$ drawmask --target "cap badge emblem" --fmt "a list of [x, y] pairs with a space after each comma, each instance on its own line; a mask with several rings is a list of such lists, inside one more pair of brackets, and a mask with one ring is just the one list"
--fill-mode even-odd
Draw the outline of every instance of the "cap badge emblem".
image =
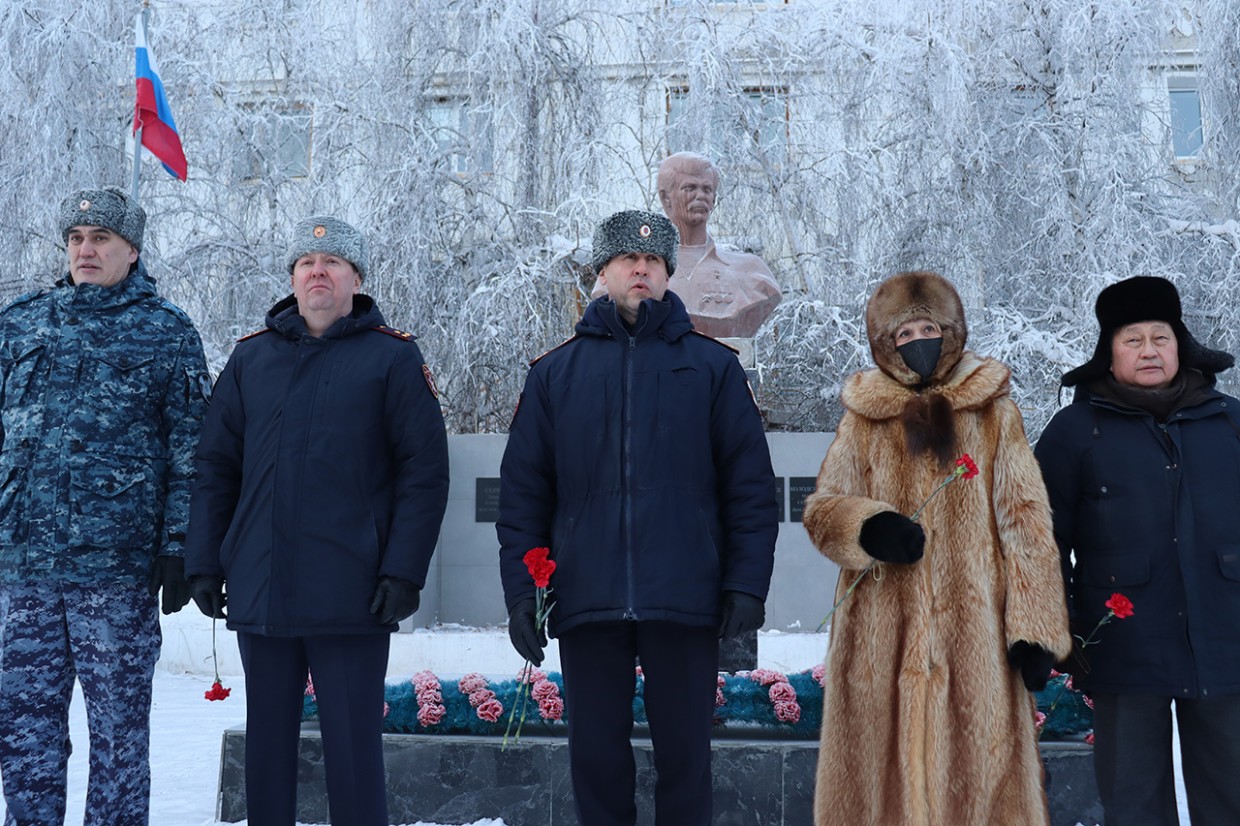
[[321, 238], [325, 236], [327, 232], [326, 226], [321, 225], [316, 225], [313, 230], [313, 235], [317, 238]]
[[646, 238], [650, 236], [652, 232], [651, 227], [648, 225], [643, 224], [639, 230], [639, 234], [641, 237]]
[[92, 205], [90, 200], [82, 200], [79, 205], [79, 209], [82, 211], [88, 211]]

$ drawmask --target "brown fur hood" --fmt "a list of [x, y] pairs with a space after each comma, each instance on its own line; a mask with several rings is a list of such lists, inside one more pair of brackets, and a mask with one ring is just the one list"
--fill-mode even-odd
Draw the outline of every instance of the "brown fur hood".
[[895, 418], [904, 415], [909, 401], [924, 397], [942, 397], [952, 411], [974, 410], [983, 407], [997, 398], [1010, 393], [1010, 370], [1003, 364], [993, 359], [981, 357], [971, 351], [964, 351], [957, 359], [956, 365], [949, 375], [937, 385], [919, 392], [903, 384], [894, 384], [886, 372], [873, 369], [856, 373], [846, 379], [841, 396], [844, 406], [858, 415], [876, 421]]
[[895, 381], [886, 372], [876, 369], [856, 373], [846, 380], [842, 393], [842, 401], [846, 409], [870, 421], [901, 419], [907, 452], [911, 457], [929, 453], [941, 467], [948, 467], [960, 453], [955, 424], [955, 413], [983, 408], [998, 398], [1010, 395], [1010, 370], [999, 362], [965, 350], [958, 359], [955, 368], [941, 381], [918, 392], [912, 387]]
[[867, 335], [874, 360], [878, 368], [901, 384], [912, 386], [920, 383], [920, 377], [904, 363], [895, 346], [894, 333], [901, 325], [914, 319], [925, 318], [935, 322], [942, 330], [943, 342], [940, 360], [928, 383], [932, 385], [941, 381], [952, 372], [963, 353], [967, 339], [967, 327], [960, 297], [950, 282], [939, 274], [925, 271], [911, 271], [897, 274], [881, 282], [866, 306]]

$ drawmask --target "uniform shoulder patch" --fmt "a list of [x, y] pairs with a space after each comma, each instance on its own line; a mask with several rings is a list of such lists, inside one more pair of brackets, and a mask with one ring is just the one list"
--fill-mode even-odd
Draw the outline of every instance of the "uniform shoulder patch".
[[536, 357], [529, 362], [529, 366], [532, 367], [548, 355], [566, 346], [579, 339], [581, 335], [575, 334]]
[[379, 325], [371, 328], [373, 330], [393, 337], [405, 341], [414, 341], [417, 337], [413, 334], [406, 332], [384, 325]]
[[693, 334], [703, 338], [729, 350], [738, 355], [740, 351], [736, 348], [720, 340], [702, 332], [695, 330], [689, 331]]
[[423, 364], [421, 369], [426, 383], [433, 397], [437, 400], [439, 399], [439, 391], [432, 373], [428, 365]]
[[258, 336], [271, 331], [270, 328], [264, 328], [248, 334], [236, 340], [239, 343]]

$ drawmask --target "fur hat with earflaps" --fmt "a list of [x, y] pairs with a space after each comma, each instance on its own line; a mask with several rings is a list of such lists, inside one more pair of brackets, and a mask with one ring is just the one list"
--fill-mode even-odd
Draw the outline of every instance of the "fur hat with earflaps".
[[921, 383], [921, 378], [905, 362], [896, 349], [894, 334], [901, 325], [916, 319], [929, 319], [939, 326], [943, 336], [942, 349], [937, 366], [926, 383], [935, 384], [951, 374], [963, 354], [967, 338], [967, 329], [962, 302], [953, 285], [941, 275], [926, 271], [911, 271], [896, 274], [882, 282], [871, 297], [866, 308], [867, 335], [875, 363], [885, 373], [901, 384], [912, 386]]
[[71, 228], [79, 226], [97, 226], [108, 230], [123, 238], [141, 253], [146, 217], [145, 211], [118, 188], [109, 187], [100, 189], [85, 189], [74, 192], [61, 202], [58, 213], [58, 224], [63, 239], [67, 241]]
[[368, 247], [365, 237], [354, 227], [341, 219], [330, 216], [313, 216], [303, 219], [295, 225], [291, 234], [285, 258], [286, 267], [291, 274], [297, 261], [304, 255], [318, 253], [334, 255], [352, 263], [364, 282], [368, 274]]
[[674, 274], [678, 247], [680, 242], [678, 230], [670, 220], [663, 216], [641, 210], [629, 210], [615, 213], [604, 220], [595, 231], [592, 241], [591, 263], [596, 275], [613, 257], [632, 252], [651, 253], [659, 256], [664, 260], [669, 278]]
[[1086, 363], [1064, 374], [1060, 383], [1067, 388], [1087, 381], [1105, 377], [1110, 372], [1112, 340], [1115, 333], [1126, 325], [1147, 321], [1163, 321], [1171, 326], [1177, 338], [1179, 361], [1182, 368], [1196, 369], [1212, 380], [1215, 374], [1234, 366], [1234, 357], [1225, 352], [1205, 347], [1195, 340], [1183, 323], [1180, 297], [1175, 286], [1165, 278], [1149, 276], [1136, 276], [1113, 284], [1102, 290], [1095, 303], [1095, 313], [1101, 330], [1093, 357]]

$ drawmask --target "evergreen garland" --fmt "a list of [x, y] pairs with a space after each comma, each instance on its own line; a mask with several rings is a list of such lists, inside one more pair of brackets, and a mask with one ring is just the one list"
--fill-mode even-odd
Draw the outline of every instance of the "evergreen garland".
[[[734, 731], [749, 733], [756, 729], [765, 734], [786, 738], [812, 740], [818, 738], [823, 708], [823, 690], [810, 670], [785, 675], [786, 680], [795, 692], [801, 715], [796, 722], [779, 721], [770, 697], [771, 684], [761, 684], [747, 673], [722, 675], [724, 703], [715, 709], [716, 734]], [[455, 679], [441, 680], [441, 691], [446, 712], [439, 724], [423, 727], [417, 720], [418, 707], [410, 681], [388, 684], [385, 689], [385, 700], [389, 708], [384, 725], [384, 732], [399, 733], [503, 736], [509, 711], [517, 695], [518, 681], [513, 679], [487, 683], [505, 709], [499, 720], [490, 722], [479, 718], [467, 695], [461, 691]], [[1036, 696], [1039, 710], [1046, 714], [1058, 696], [1058, 702], [1045, 724], [1043, 740], [1078, 737], [1092, 729], [1092, 712], [1083, 694], [1072, 687], [1062, 688], [1068, 675], [1057, 675]], [[564, 720], [552, 721], [540, 716], [537, 702], [530, 700], [523, 735], [564, 735], [571, 709], [565, 704]], [[635, 723], [647, 725], [644, 701], [644, 679], [638, 674], [635, 679], [633, 707]], [[318, 711], [317, 698], [308, 690], [303, 703], [303, 721], [316, 720]], [[563, 691], [563, 678], [557, 671], [545, 675]]]

